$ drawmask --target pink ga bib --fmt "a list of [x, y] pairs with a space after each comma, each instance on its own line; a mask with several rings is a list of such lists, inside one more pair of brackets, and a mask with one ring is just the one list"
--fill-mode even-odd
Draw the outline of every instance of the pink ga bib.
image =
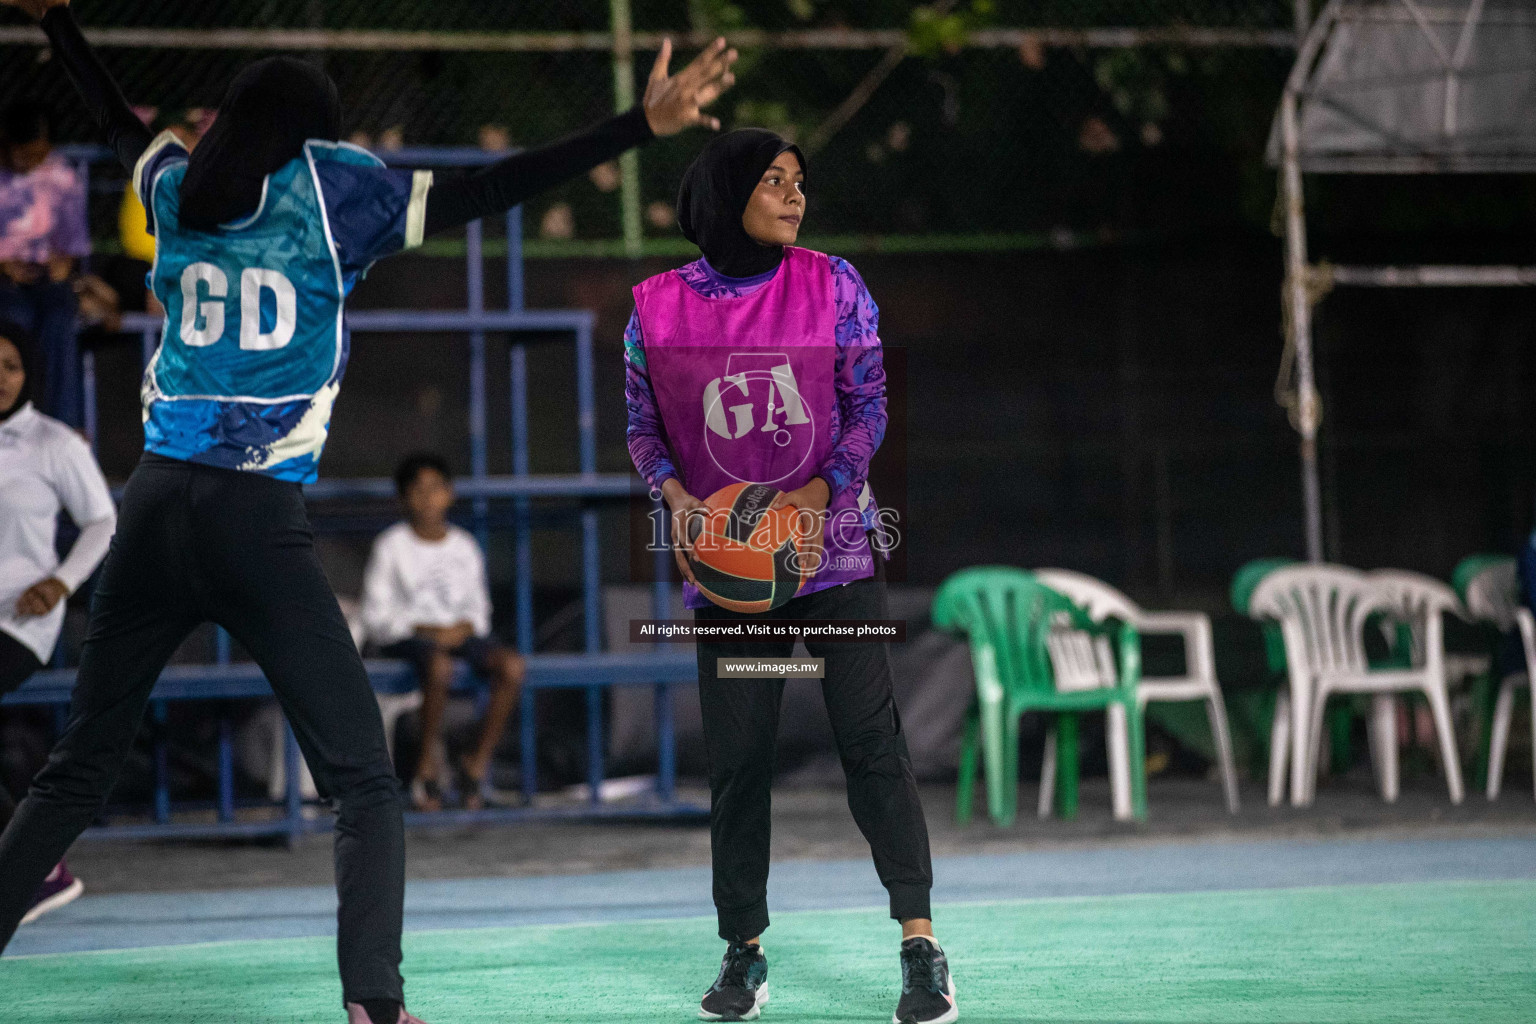
[[[738, 297], [707, 297], [696, 293], [675, 271], [649, 278], [634, 289], [649, 376], [675, 463], [687, 490], [701, 500], [732, 482], [764, 483], [785, 491], [796, 489], [817, 475], [833, 447], [832, 418], [835, 407], [836, 312], [830, 263], [825, 254], [788, 246], [775, 277], [750, 294]], [[844, 494], [833, 500], [825, 538], [827, 560], [808, 586], [846, 582], [873, 574], [868, 544], [858, 518], [857, 495]]]

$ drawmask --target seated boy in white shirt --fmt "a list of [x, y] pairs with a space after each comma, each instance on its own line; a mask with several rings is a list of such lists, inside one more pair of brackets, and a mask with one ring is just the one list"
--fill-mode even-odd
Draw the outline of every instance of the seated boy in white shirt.
[[369, 637], [381, 655], [410, 661], [418, 672], [424, 696], [421, 711], [422, 751], [411, 786], [412, 805], [418, 810], [439, 810], [442, 806], [441, 781], [444, 773], [443, 714], [454, 673], [454, 658], [461, 658], [490, 683], [491, 693], [477, 745], [458, 765], [459, 788], [467, 809], [483, 808], [485, 783], [491, 760], [517, 702], [524, 671], [523, 659], [496, 639], [490, 630], [491, 605], [483, 555], [473, 535], [447, 521], [455, 497], [450, 470], [444, 460], [432, 454], [415, 454], [401, 462], [394, 477], [406, 520], [382, 532], [375, 541], [364, 575], [363, 616]]

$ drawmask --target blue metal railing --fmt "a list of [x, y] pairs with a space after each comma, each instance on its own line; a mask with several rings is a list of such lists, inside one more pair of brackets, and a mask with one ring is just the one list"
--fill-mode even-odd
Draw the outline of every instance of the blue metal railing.
[[[518, 818], [571, 811], [532, 808], [537, 788], [537, 690], [579, 686], [586, 694], [588, 813], [624, 813], [601, 805], [604, 759], [602, 696], [606, 686], [644, 682], [654, 686], [659, 765], [654, 798], [639, 813], [694, 815], [702, 809], [676, 802], [672, 686], [694, 678], [692, 655], [665, 649], [646, 655], [603, 654], [598, 501], [624, 499], [643, 492], [643, 484], [631, 475], [598, 473], [592, 311], [525, 308], [521, 208], [515, 208], [505, 217], [507, 308], [486, 309], [483, 222], [466, 226], [466, 310], [365, 310], [347, 314], [352, 333], [465, 333], [469, 338], [470, 371], [468, 403], [471, 473], [456, 486], [471, 503], [474, 531], [484, 547], [490, 543], [491, 501], [511, 500], [516, 646], [530, 663], [521, 706], [522, 785], [528, 808], [412, 818], [419, 823]], [[154, 825], [97, 830], [97, 834], [119, 835], [296, 833], [323, 827], [303, 820], [298, 783], [298, 749], [290, 729], [284, 742], [287, 786], [284, 818], [275, 822], [236, 822], [234, 813], [233, 758], [229, 720], [221, 720], [219, 732], [217, 823], [205, 826], [172, 823], [167, 745], [163, 734], [167, 701], [261, 696], [271, 693], [255, 667], [230, 664], [230, 637], [220, 628], [215, 639], [215, 665], [168, 668], [153, 694], [151, 712], [156, 725]], [[488, 333], [571, 332], [575, 347], [579, 473], [535, 475], [531, 470], [528, 419], [528, 345], [514, 339], [510, 346], [511, 475], [491, 475], [488, 464], [486, 369]], [[535, 655], [532, 534], [534, 498], [564, 498], [580, 500], [583, 654], [574, 662], [569, 656]], [[394, 496], [393, 482], [387, 478], [325, 479], [305, 488], [309, 502]], [[475, 166], [500, 157], [477, 149], [423, 149], [381, 154], [387, 163], [417, 166]], [[6, 703], [58, 703], [66, 700], [72, 672], [47, 672], [6, 699]], [[122, 331], [141, 335], [144, 364], [153, 356], [164, 321], [146, 314], [125, 314]], [[657, 551], [652, 616], [666, 619], [670, 609], [670, 554]], [[89, 353], [83, 358], [86, 433], [94, 439], [97, 426], [95, 360]], [[92, 147], [63, 147], [89, 181], [91, 162], [112, 159], [108, 150]], [[370, 674], [377, 684], [397, 677], [370, 662]]]

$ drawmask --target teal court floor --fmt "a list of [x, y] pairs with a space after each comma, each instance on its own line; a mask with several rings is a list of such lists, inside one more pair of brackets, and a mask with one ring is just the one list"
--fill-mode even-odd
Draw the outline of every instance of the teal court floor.
[[[1500, 838], [1167, 843], [941, 858], [936, 863], [936, 929], [954, 964], [963, 1021], [1198, 1024], [1536, 1021], [1536, 837]], [[709, 910], [707, 869], [684, 868], [583, 875], [412, 882], [404, 962], [411, 1008], [433, 1024], [484, 1022], [686, 1021], [714, 975], [721, 949]], [[0, 967], [6, 1023], [340, 1021], [332, 942], [335, 897], [323, 887], [193, 893], [142, 893], [89, 896], [19, 932]], [[774, 923], [765, 937], [773, 995], [765, 1022], [889, 1021], [899, 985], [894, 929], [868, 862], [788, 861], [773, 868]]]

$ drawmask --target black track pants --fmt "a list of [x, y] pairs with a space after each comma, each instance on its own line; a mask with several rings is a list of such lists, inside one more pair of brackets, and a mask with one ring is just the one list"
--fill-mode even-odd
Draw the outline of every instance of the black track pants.
[[[721, 939], [740, 942], [760, 935], [769, 925], [766, 897], [770, 852], [771, 786], [784, 679], [720, 679], [715, 664], [720, 657], [788, 658], [793, 643], [728, 641], [697, 644], [701, 701], [710, 775], [713, 888]], [[825, 659], [824, 697], [847, 781], [849, 808], [870, 846], [879, 878], [889, 892], [891, 916], [898, 920], [929, 917], [932, 870], [927, 829], [893, 693], [887, 644], [811, 642], [806, 646], [811, 656]], [[713, 606], [696, 611], [696, 619], [712, 621], [764, 617], [817, 620], [887, 618], [883, 572], [878, 576], [799, 597], [763, 616], [744, 615]]]
[[[0, 631], [0, 697], [18, 688], [43, 666], [32, 650], [8, 634]], [[15, 804], [4, 786], [0, 783], [0, 830], [4, 829], [15, 810]]]
[[127, 484], [117, 528], [95, 595], [67, 727], [0, 840], [0, 948], [9, 941], [37, 886], [101, 809], [137, 731], [154, 682], [168, 659], [193, 628], [205, 620], [222, 625], [252, 655], [272, 684], [320, 789], [337, 807], [335, 862], [339, 900], [338, 961], [345, 1000], [402, 999], [400, 972], [404, 858], [401, 792], [386, 750], [379, 709], [348, 628], [317, 558], [299, 486], [250, 473], [223, 470], [146, 455]]

